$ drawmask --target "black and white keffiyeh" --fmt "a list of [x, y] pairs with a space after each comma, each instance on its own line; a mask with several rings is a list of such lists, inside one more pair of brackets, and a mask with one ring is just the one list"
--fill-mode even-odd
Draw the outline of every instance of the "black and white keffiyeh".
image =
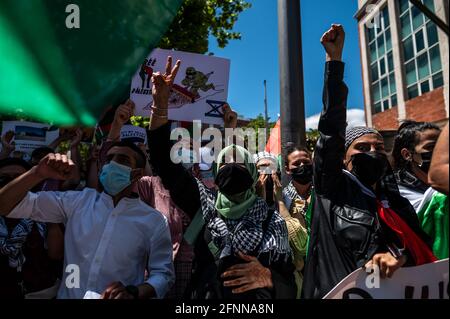
[[21, 267], [25, 262], [25, 257], [23, 253], [22, 246], [26, 241], [27, 237], [32, 230], [33, 225], [36, 223], [39, 232], [42, 237], [46, 239], [46, 233], [47, 229], [45, 223], [36, 222], [30, 219], [21, 219], [9, 235], [7, 226], [4, 218], [0, 216], [0, 254], [8, 257], [9, 266], [12, 268], [17, 268], [18, 271], [21, 271]]
[[288, 234], [285, 222], [277, 212], [274, 212], [265, 233], [263, 229], [263, 224], [267, 217], [269, 210], [268, 206], [264, 200], [258, 197], [252, 207], [239, 219], [228, 219], [220, 215], [215, 208], [215, 196], [199, 181], [197, 181], [199, 189], [200, 195], [202, 213], [206, 226], [211, 234], [214, 245], [220, 250], [220, 258], [236, 254], [240, 252], [251, 255], [258, 255], [262, 253], [270, 253], [271, 261], [276, 261], [281, 257], [288, 258], [291, 252], [288, 240]]
[[[296, 211], [297, 213], [301, 213], [302, 216], [306, 218], [306, 214], [309, 206], [308, 199], [310, 197], [312, 188], [310, 188], [305, 198], [302, 198], [298, 193], [294, 185], [292, 179], [289, 184], [283, 189], [283, 194], [284, 202], [290, 213], [291, 212], [292, 214], [293, 208], [295, 205], [297, 207]], [[298, 204], [300, 203], [301, 205]]]
[[[288, 206], [292, 206], [296, 199], [302, 199], [300, 195], [298, 193], [293, 184], [293, 183], [292, 179], [287, 186], [283, 189], [283, 195], [285, 199], [289, 200], [289, 202], [292, 203]], [[290, 210], [292, 208], [290, 207], [286, 207]]]
[[347, 150], [352, 143], [358, 138], [364, 135], [370, 134], [374, 134], [378, 135], [382, 138], [381, 134], [376, 130], [372, 128], [360, 126], [355, 126], [357, 127], [348, 128], [346, 129], [345, 142], [345, 149]]

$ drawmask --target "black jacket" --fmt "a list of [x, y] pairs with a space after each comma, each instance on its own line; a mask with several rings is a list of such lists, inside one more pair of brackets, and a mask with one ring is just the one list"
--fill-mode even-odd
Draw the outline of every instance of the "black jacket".
[[[402, 249], [397, 237], [378, 219], [376, 199], [363, 193], [359, 185], [343, 172], [345, 152], [346, 106], [348, 90], [343, 80], [344, 63], [336, 61], [326, 62], [323, 98], [324, 108], [321, 115], [318, 128], [320, 135], [314, 154], [314, 184], [316, 195], [311, 224], [311, 234], [304, 274], [303, 297], [308, 298], [321, 298], [345, 277], [352, 272], [366, 263], [375, 253], [388, 251], [387, 245], [394, 244]], [[422, 232], [413, 208], [406, 199], [400, 196], [393, 177], [379, 184], [377, 198], [388, 200], [390, 205], [422, 239], [427, 239], [426, 235]]]
[[[293, 274], [294, 269], [291, 261], [272, 263], [269, 267], [272, 273], [273, 289], [257, 289], [241, 294], [232, 294], [230, 289], [223, 286], [223, 282], [219, 276], [226, 269], [234, 264], [243, 262], [234, 258], [216, 261], [208, 247], [210, 234], [203, 228], [194, 245], [195, 256], [192, 277], [187, 298], [204, 299], [216, 299], [220, 298], [233, 299], [246, 299], [250, 298], [263, 299], [278, 298], [282, 299], [295, 298], [296, 289]], [[154, 173], [160, 177], [165, 188], [169, 190], [172, 199], [177, 206], [189, 215], [192, 219], [200, 207], [200, 195], [196, 179], [180, 164], [174, 164], [170, 157], [170, 150], [172, 146], [170, 139], [170, 124], [167, 124], [158, 129], [148, 132], [148, 138], [150, 154], [150, 161]], [[259, 260], [264, 266], [268, 266], [265, 260], [265, 256], [259, 256]]]

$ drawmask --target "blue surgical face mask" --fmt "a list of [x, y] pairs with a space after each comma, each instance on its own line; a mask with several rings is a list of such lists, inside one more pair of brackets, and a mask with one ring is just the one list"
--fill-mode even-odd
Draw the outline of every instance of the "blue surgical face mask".
[[131, 184], [131, 180], [130, 177], [132, 169], [127, 166], [119, 164], [115, 161], [111, 161], [111, 162], [103, 166], [99, 177], [100, 181], [103, 186], [106, 193], [112, 196], [115, 196]]

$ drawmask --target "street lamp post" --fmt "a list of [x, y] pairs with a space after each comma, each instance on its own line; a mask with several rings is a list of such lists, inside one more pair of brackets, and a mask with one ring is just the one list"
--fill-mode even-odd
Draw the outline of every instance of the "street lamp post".
[[268, 141], [269, 137], [269, 128], [268, 115], [267, 98], [267, 94], [266, 81], [265, 79], [263, 83], [264, 85], [264, 104], [265, 122], [265, 130], [266, 138]]
[[[287, 144], [292, 143], [295, 145], [306, 146], [305, 122], [304, 103], [303, 70], [301, 34], [301, 25], [300, 4], [300, 0], [278, 0], [278, 35], [279, 57], [280, 79], [280, 102], [281, 124], [281, 144], [283, 157], [285, 156]], [[286, 177], [283, 175], [283, 184], [286, 184]]]

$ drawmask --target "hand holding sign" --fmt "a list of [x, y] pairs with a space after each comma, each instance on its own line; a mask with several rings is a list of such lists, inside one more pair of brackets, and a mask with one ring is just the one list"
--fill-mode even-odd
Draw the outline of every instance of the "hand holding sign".
[[237, 113], [231, 109], [231, 107], [227, 103], [223, 106], [222, 110], [224, 114], [224, 124], [225, 128], [236, 128], [237, 126]]
[[133, 116], [135, 107], [134, 102], [130, 99], [129, 98], [126, 102], [118, 107], [115, 113], [114, 120], [115, 123], [121, 125], [121, 126], [128, 122], [131, 116]]
[[14, 131], [9, 131], [1, 137], [2, 150], [8, 151], [10, 152], [14, 151], [15, 147], [15, 143], [13, 142], [11, 142], [14, 136]]
[[389, 252], [386, 253], [379, 253], [374, 255], [370, 261], [366, 263], [365, 268], [369, 268], [375, 265], [380, 269], [380, 274], [381, 278], [391, 278], [394, 272], [401, 267], [406, 263], [406, 256], [404, 255], [397, 259]]
[[7, 158], [15, 149], [15, 142], [11, 142], [13, 137], [14, 137], [14, 131], [7, 131], [2, 137], [1, 135], [1, 140], [0, 159], [2, 159]]

